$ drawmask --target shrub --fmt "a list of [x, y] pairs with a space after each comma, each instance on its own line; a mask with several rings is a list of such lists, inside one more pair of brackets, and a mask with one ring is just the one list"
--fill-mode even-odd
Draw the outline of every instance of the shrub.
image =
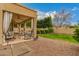
[[37, 30], [37, 34], [47, 34], [48, 32], [48, 30]]
[[48, 30], [48, 33], [52, 33], [53, 31], [52, 27], [51, 29], [50, 27]]
[[40, 32], [41, 31], [37, 30], [37, 34], [40, 34]]
[[79, 28], [76, 28], [74, 32], [74, 34], [73, 38], [77, 41], [79, 42]]
[[48, 30], [45, 30], [46, 35], [48, 32]]
[[43, 34], [52, 33], [53, 31], [53, 29], [51, 28], [46, 29], [48, 30], [44, 29], [46, 30], [37, 30], [37, 34]]
[[40, 34], [44, 34], [45, 33], [44, 30], [40, 30]]

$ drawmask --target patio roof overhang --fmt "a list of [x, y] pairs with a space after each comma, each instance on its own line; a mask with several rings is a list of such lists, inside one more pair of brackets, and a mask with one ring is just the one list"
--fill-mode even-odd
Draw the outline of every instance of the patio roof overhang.
[[0, 4], [1, 9], [0, 7], [0, 9], [4, 11], [8, 11], [14, 13], [26, 16], [31, 17], [33, 18], [37, 16], [37, 12], [33, 10], [23, 6], [21, 4], [13, 3], [4, 3]]

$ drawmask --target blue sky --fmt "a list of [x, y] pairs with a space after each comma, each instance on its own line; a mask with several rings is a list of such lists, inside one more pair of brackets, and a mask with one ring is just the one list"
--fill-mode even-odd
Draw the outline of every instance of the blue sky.
[[67, 10], [68, 13], [69, 11], [72, 15], [72, 19], [71, 17], [72, 24], [74, 24], [78, 22], [79, 20], [79, 4], [77, 3], [23, 3], [22, 5], [27, 7], [31, 9], [33, 9], [39, 11], [43, 13], [46, 13], [51, 11], [52, 12], [57, 12], [57, 13], [61, 11], [62, 7], [63, 8]]

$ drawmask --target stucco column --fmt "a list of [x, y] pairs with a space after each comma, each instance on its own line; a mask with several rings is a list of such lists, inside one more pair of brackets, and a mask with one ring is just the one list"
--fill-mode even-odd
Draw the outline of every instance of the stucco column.
[[4, 43], [5, 41], [5, 36], [3, 34], [3, 30], [2, 25], [3, 27], [2, 23], [3, 25], [3, 13], [1, 9], [0, 12], [0, 44]]
[[19, 24], [19, 33], [21, 33], [21, 24]]
[[24, 31], [26, 34], [26, 22], [24, 22]]
[[31, 21], [31, 32], [33, 33], [31, 33], [34, 39], [34, 18], [32, 18]]
[[19, 24], [17, 24], [17, 26], [20, 34], [21, 29], [21, 25]]
[[20, 34], [21, 32], [21, 23], [20, 25]]
[[36, 38], [37, 34], [37, 20], [38, 19], [34, 18], [34, 23], [33, 21], [34, 29], [34, 38]]
[[19, 24], [17, 24], [18, 32], [19, 30]]
[[32, 17], [31, 22], [31, 29], [33, 29], [34, 25], [34, 19]]

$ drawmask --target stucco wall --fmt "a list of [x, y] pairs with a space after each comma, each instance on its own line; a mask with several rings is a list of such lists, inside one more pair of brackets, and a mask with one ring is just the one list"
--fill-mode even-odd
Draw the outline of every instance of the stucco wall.
[[72, 28], [61, 27], [55, 28], [57, 27], [53, 27], [54, 31], [54, 33], [63, 34], [73, 34], [75, 30], [76, 29]]

